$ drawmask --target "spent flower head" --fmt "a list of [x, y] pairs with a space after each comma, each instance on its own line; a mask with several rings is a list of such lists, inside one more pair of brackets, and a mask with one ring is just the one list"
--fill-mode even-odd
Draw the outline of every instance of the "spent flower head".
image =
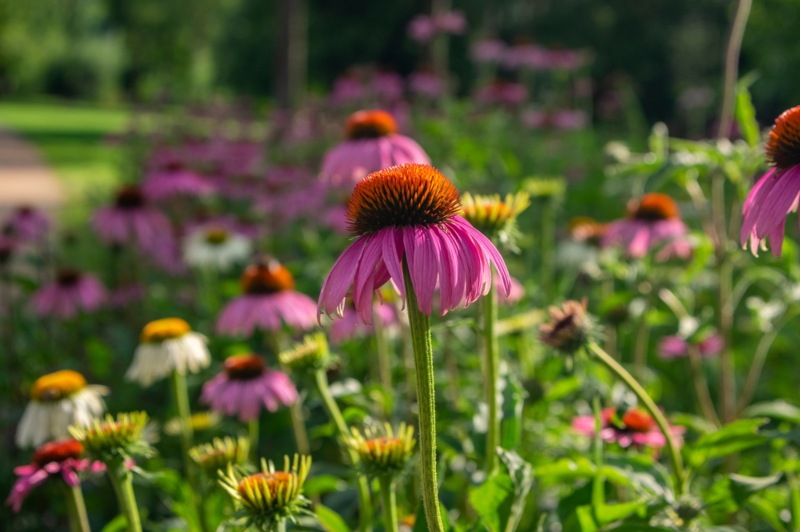
[[595, 327], [593, 318], [586, 311], [587, 302], [585, 298], [580, 302], [573, 300], [566, 301], [561, 306], [549, 308], [550, 320], [539, 327], [540, 335], [539, 340], [565, 354], [572, 354], [587, 344], [595, 334]]
[[335, 357], [330, 353], [326, 337], [324, 333], [317, 333], [305, 335], [302, 342], [294, 345], [291, 349], [281, 352], [278, 357], [281, 365], [301, 375], [308, 375], [320, 370], [326, 370], [332, 366], [335, 362]]
[[116, 462], [121, 462], [133, 455], [148, 456], [153, 452], [143, 435], [148, 421], [148, 415], [143, 411], [127, 413], [120, 413], [115, 417], [109, 414], [103, 419], [94, 421], [86, 427], [72, 426], [68, 429], [73, 438], [83, 445], [85, 452], [91, 457], [105, 463]]
[[218, 470], [227, 468], [229, 464], [236, 465], [240, 465], [246, 463], [248, 458], [250, 447], [250, 439], [241, 436], [235, 439], [230, 437], [218, 438], [214, 438], [211, 443], [206, 443], [194, 446], [189, 451], [189, 457], [207, 473], [212, 474]]
[[345, 444], [354, 450], [359, 455], [361, 464], [366, 475], [370, 477], [393, 476], [398, 474], [404, 470], [413, 454], [416, 441], [413, 437], [414, 429], [403, 422], [395, 434], [391, 426], [387, 423], [380, 429], [368, 428], [363, 431], [351, 427], [351, 436], [345, 438]]
[[529, 196], [526, 192], [518, 192], [514, 194], [507, 194], [504, 199], [497, 195], [472, 195], [466, 192], [461, 199], [461, 215], [477, 229], [496, 242], [500, 243], [513, 250], [517, 250], [516, 244], [519, 234], [516, 222], [518, 215], [530, 205]]
[[238, 472], [229, 463], [226, 472], [220, 471], [220, 484], [231, 496], [239, 508], [237, 515], [245, 526], [254, 526], [260, 529], [269, 529], [286, 520], [294, 521], [299, 514], [304, 513], [308, 501], [302, 494], [302, 487], [310, 469], [311, 457], [295, 454], [292, 460], [285, 455], [283, 470], [277, 471], [272, 462], [261, 460], [261, 470], [257, 473], [244, 476]]

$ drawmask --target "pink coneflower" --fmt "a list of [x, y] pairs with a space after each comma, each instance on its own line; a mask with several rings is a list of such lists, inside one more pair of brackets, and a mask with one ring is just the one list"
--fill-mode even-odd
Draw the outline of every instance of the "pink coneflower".
[[645, 194], [640, 200], [632, 200], [628, 205], [628, 217], [608, 224], [602, 243], [602, 247], [619, 246], [625, 248], [627, 254], [634, 258], [641, 258], [657, 245], [665, 244], [657, 258], [661, 260], [674, 256], [687, 259], [691, 252], [691, 247], [686, 237], [689, 230], [681, 220], [679, 209], [673, 199], [662, 193]]
[[534, 69], [543, 69], [549, 66], [548, 61], [549, 57], [546, 49], [538, 45], [531, 43], [521, 43], [506, 49], [502, 60], [504, 65], [508, 68], [513, 69], [517, 68]]
[[497, 104], [513, 106], [523, 103], [527, 98], [528, 92], [525, 86], [519, 83], [508, 82], [503, 80], [498, 80], [493, 83], [482, 88], [477, 92], [476, 97], [479, 102], [487, 104]]
[[101, 462], [81, 457], [83, 450], [83, 446], [73, 438], [45, 443], [35, 451], [31, 464], [16, 467], [13, 472], [19, 477], [15, 482], [6, 501], [14, 513], [19, 512], [25, 499], [32, 490], [46, 482], [49, 478], [59, 476], [67, 486], [73, 487], [79, 485], [79, 478], [78, 473], [85, 471], [97, 472], [105, 470], [105, 465]]
[[758, 180], [749, 193], [743, 206], [743, 223], [741, 233], [741, 240], [743, 247], [749, 244], [752, 254], [757, 255], [759, 248], [766, 249], [766, 239], [769, 238], [773, 254], [779, 257], [781, 253], [787, 214], [797, 209], [800, 192], [800, 106], [796, 106], [782, 113], [776, 120], [771, 130], [765, 149], [766, 155], [772, 168]]
[[[525, 290], [520, 281], [513, 277], [510, 277], [510, 285], [508, 293], [505, 299], [500, 301], [502, 304], [513, 305], [519, 302], [525, 295]], [[494, 282], [495, 288], [502, 289], [502, 280], [498, 277], [494, 277]]]
[[408, 76], [408, 85], [411, 92], [418, 96], [429, 98], [436, 98], [442, 95], [445, 90], [445, 85], [443, 80], [438, 76], [430, 71], [422, 71], [414, 72]]
[[429, 42], [434, 36], [437, 30], [437, 27], [432, 17], [425, 15], [417, 15], [408, 23], [408, 34], [411, 39], [421, 43]]
[[[614, 407], [603, 409], [601, 416], [601, 423], [600, 436], [606, 443], [616, 443], [625, 449], [630, 446], [660, 448], [666, 445], [666, 440], [652, 417], [644, 411], [634, 408], [627, 410], [621, 418]], [[594, 416], [578, 416], [573, 418], [572, 425], [573, 429], [580, 433], [590, 436], [595, 435], [596, 425]], [[684, 427], [676, 426], [671, 426], [670, 429], [677, 443], [681, 443], [680, 437], [685, 431]]]
[[276, 261], [271, 260], [248, 266], [240, 279], [244, 294], [230, 301], [222, 310], [217, 320], [216, 329], [218, 333], [240, 336], [250, 336], [254, 330], [277, 331], [285, 324], [293, 329], [306, 330], [316, 326], [316, 306], [311, 298], [294, 290], [294, 280], [290, 272]]
[[506, 50], [506, 44], [502, 41], [494, 39], [488, 39], [475, 42], [470, 49], [470, 56], [472, 60], [478, 63], [497, 63], [501, 61]]
[[437, 13], [432, 18], [435, 29], [441, 32], [459, 35], [463, 34], [466, 30], [467, 26], [467, 21], [462, 11], [447, 11], [445, 12]]
[[187, 196], [192, 197], [210, 195], [214, 190], [213, 184], [201, 175], [186, 167], [180, 161], [171, 161], [162, 167], [150, 172], [146, 177], [142, 186], [142, 191], [147, 198], [154, 200], [167, 200], [179, 196]]
[[126, 308], [133, 303], [142, 300], [146, 297], [147, 291], [146, 287], [140, 283], [130, 282], [114, 289], [108, 296], [108, 306], [112, 308]]
[[377, 98], [383, 101], [393, 102], [402, 98], [403, 94], [403, 81], [401, 76], [395, 72], [379, 71], [373, 76], [371, 85], [372, 91]]
[[92, 312], [101, 307], [106, 301], [106, 291], [100, 280], [94, 276], [69, 268], [65, 268], [58, 271], [54, 281], [42, 287], [32, 295], [32, 307], [36, 314], [42, 317], [52, 316], [64, 319], [72, 318], [80, 312]]
[[354, 74], [346, 73], [337, 78], [334, 82], [330, 98], [335, 105], [344, 105], [362, 100], [365, 96], [366, 92], [365, 88], [359, 79]]
[[521, 116], [521, 121], [524, 126], [533, 129], [551, 128], [565, 131], [583, 129], [588, 125], [589, 119], [585, 112], [580, 110], [568, 109], [561, 109], [550, 111], [545, 111], [537, 109], [528, 109]]
[[407, 163], [429, 164], [430, 160], [422, 148], [411, 138], [398, 134], [396, 122], [390, 113], [380, 110], [357, 111], [349, 117], [346, 126], [346, 140], [332, 149], [325, 155], [320, 173], [323, 181], [331, 186], [344, 189], [349, 192], [355, 184], [368, 174], [392, 166]]
[[120, 245], [128, 243], [135, 243], [143, 252], [151, 254], [158, 248], [162, 246], [175, 246], [172, 227], [167, 217], [158, 210], [148, 205], [139, 187], [134, 185], [126, 185], [118, 190], [113, 205], [100, 208], [95, 212], [91, 222], [94, 230], [103, 241], [109, 244]]
[[282, 405], [292, 405], [298, 398], [298, 393], [290, 378], [283, 372], [266, 369], [263, 358], [257, 355], [247, 354], [228, 357], [224, 363], [224, 371], [204, 384], [200, 400], [202, 403], [210, 405], [211, 410], [230, 416], [237, 416], [244, 423], [258, 418], [262, 407], [274, 413]]
[[[676, 335], [662, 337], [660, 342], [658, 351], [661, 358], [670, 359], [688, 356], [690, 344], [686, 339]], [[724, 340], [717, 334], [712, 334], [701, 340], [695, 343], [698, 354], [702, 357], [711, 357], [718, 354], [724, 348]]]
[[[370, 335], [374, 333], [374, 324], [366, 324], [361, 320], [352, 303], [352, 300], [348, 300], [349, 304], [346, 304], [341, 319], [334, 320], [329, 329], [329, 339], [332, 344], [339, 344], [346, 340]], [[395, 308], [391, 305], [376, 304], [374, 306], [374, 311], [376, 315], [381, 321], [384, 327], [388, 327], [398, 323], [398, 317]]]
[[403, 269], [406, 264], [422, 312], [431, 316], [434, 290], [439, 287], [439, 311], [441, 315], [460, 306], [467, 306], [490, 291], [492, 263], [503, 281], [502, 291], [506, 296], [510, 290], [510, 278], [502, 257], [491, 242], [459, 215], [460, 201], [458, 192], [449, 180], [434, 167], [418, 164], [405, 164], [371, 174], [357, 185], [348, 203], [347, 213], [350, 231], [357, 237], [334, 264], [323, 285], [318, 305], [318, 314], [343, 314], [346, 293], [353, 287], [353, 300], [357, 311], [364, 323], [371, 323], [373, 292], [391, 280], [405, 302]]
[[31, 206], [21, 206], [16, 209], [10, 214], [5, 223], [10, 233], [14, 235], [19, 241], [26, 242], [37, 242], [42, 240], [48, 233], [50, 226], [50, 222], [47, 216]]

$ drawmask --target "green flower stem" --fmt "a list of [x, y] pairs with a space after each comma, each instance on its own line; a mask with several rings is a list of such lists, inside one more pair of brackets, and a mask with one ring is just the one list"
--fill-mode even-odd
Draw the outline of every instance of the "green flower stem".
[[636, 379], [613, 358], [594, 342], [590, 342], [587, 349], [608, 369], [620, 379], [637, 397], [640, 403], [648, 412], [652, 416], [665, 438], [671, 463], [676, 495], [681, 496], [685, 490], [686, 476], [681, 457], [667, 421], [653, 400]]
[[259, 434], [260, 434], [259, 427], [259, 418], [258, 416], [248, 422], [248, 434], [250, 446], [250, 459], [253, 464], [257, 464], [259, 454], [258, 450]]
[[379, 476], [379, 481], [384, 517], [384, 528], [386, 532], [399, 532], [398, 524], [399, 520], [396, 503], [396, 495], [394, 481], [391, 476], [387, 475]]
[[540, 285], [543, 290], [546, 303], [552, 301], [555, 285], [554, 267], [555, 259], [554, 253], [555, 249], [555, 221], [557, 209], [556, 196], [549, 196], [544, 199], [542, 207], [541, 259], [542, 257], [541, 270], [541, 280]]
[[132, 480], [132, 474], [126, 467], [122, 459], [116, 462], [107, 464], [107, 472], [117, 497], [122, 512], [126, 519], [128, 532], [142, 532], [141, 521], [133, 489]]
[[286, 519], [282, 519], [276, 523], [275, 527], [275, 531], [278, 532], [286, 532]]
[[410, 277], [408, 266], [404, 259], [403, 267], [406, 301], [415, 358], [419, 421], [419, 442], [423, 499], [424, 506], [429, 532], [443, 532], [444, 528], [440, 512], [436, 464], [436, 422], [433, 356], [431, 342], [429, 318], [420, 310], [417, 298]]
[[[323, 369], [315, 372], [315, 386], [323, 402], [324, 407], [336, 428], [339, 438], [344, 438], [348, 436], [348, 429], [343, 416], [331, 393], [326, 373]], [[372, 529], [373, 514], [369, 486], [367, 479], [363, 474], [359, 474], [357, 484], [360, 508], [359, 517], [359, 528], [363, 531], [368, 531]], [[357, 452], [348, 446], [342, 445], [349, 458], [351, 465], [357, 467], [360, 461]]]
[[86, 509], [81, 490], [80, 484], [74, 486], [70, 486], [64, 484], [68, 515], [71, 532], [90, 532], [90, 528]]
[[484, 306], [484, 325], [483, 329], [485, 349], [485, 363], [486, 371], [485, 398], [488, 408], [488, 423], [486, 439], [486, 454], [485, 469], [488, 476], [495, 469], [497, 461], [496, 449], [499, 444], [500, 416], [497, 394], [497, 383], [499, 376], [499, 352], [497, 337], [495, 333], [495, 327], [497, 320], [497, 290], [493, 285], [483, 300]]
[[172, 375], [173, 392], [181, 427], [181, 436], [182, 456], [190, 490], [191, 504], [195, 509], [197, 519], [203, 532], [208, 530], [204, 510], [205, 506], [202, 494], [198, 490], [200, 484], [197, 480], [195, 466], [188, 453], [193, 444], [193, 429], [191, 423], [191, 413], [185, 373], [175, 370]]
[[297, 399], [289, 408], [291, 423], [297, 447], [298, 453], [302, 455], [310, 455], [310, 444], [308, 435], [302, 410], [302, 399]]

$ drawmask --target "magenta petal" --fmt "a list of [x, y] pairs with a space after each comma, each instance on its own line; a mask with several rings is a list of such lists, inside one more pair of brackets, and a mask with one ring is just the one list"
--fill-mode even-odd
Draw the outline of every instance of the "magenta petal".
[[334, 313], [341, 313], [346, 295], [355, 278], [357, 266], [369, 238], [360, 237], [353, 242], [336, 261], [323, 284], [320, 295], [317, 312], [319, 318], [324, 313], [330, 315]]

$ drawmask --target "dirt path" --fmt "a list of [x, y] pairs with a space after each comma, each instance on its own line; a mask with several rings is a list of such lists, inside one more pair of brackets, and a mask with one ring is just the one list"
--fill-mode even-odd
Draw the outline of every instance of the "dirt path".
[[10, 209], [20, 205], [28, 205], [51, 212], [64, 203], [66, 197], [65, 188], [55, 173], [47, 164], [34, 146], [6, 128], [0, 127], [0, 214], [4, 213]]

